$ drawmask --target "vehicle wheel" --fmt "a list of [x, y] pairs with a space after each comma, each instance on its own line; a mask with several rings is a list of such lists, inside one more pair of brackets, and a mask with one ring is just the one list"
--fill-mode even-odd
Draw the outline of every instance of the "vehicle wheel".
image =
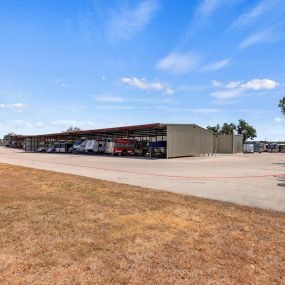
[[123, 156], [127, 156], [128, 155], [127, 150], [123, 150], [121, 154]]

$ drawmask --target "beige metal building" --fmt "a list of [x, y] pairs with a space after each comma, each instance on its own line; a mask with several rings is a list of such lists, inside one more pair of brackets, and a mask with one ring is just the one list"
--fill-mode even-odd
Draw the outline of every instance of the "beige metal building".
[[243, 151], [243, 135], [237, 135], [233, 134], [235, 135], [218, 135], [214, 136], [214, 144], [215, 150], [213, 150], [217, 153], [222, 153], [229, 154], [242, 153]]
[[197, 125], [191, 124], [184, 125], [180, 124], [167, 124], [167, 158], [180, 157], [186, 156], [207, 155], [213, 154], [213, 133]]

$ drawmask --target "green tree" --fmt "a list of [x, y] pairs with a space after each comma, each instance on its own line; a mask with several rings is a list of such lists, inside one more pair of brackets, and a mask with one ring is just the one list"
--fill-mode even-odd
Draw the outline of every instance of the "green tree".
[[231, 135], [235, 133], [236, 129], [237, 128], [235, 124], [231, 123], [230, 124], [226, 123], [224, 123], [221, 129], [221, 134], [227, 135]]
[[281, 108], [281, 112], [285, 115], [285, 97], [284, 97], [279, 101], [279, 105], [277, 105]]
[[12, 133], [8, 133], [7, 135], [4, 135], [3, 139], [6, 140], [8, 140], [12, 137], [18, 136], [13, 132], [10, 132]]
[[238, 124], [237, 127], [237, 133], [243, 135], [243, 142], [244, 142], [248, 139], [252, 139], [256, 137], [256, 130], [244, 120], [242, 119], [240, 119]]
[[74, 132], [81, 131], [81, 129], [77, 127], [70, 126], [66, 131], [67, 132]]
[[207, 126], [207, 130], [211, 131], [216, 134], [220, 134], [221, 130], [220, 125], [218, 124], [215, 126]]

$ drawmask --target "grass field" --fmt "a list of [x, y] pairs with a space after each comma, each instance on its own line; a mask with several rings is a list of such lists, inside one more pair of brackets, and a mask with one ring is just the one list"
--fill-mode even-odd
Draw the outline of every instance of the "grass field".
[[0, 164], [0, 284], [170, 284], [285, 284], [285, 214], [238, 206], [231, 204], [202, 199], [81, 177]]

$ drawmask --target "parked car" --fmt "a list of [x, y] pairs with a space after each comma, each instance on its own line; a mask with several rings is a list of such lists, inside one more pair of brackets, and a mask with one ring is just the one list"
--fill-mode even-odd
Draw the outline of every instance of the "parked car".
[[55, 152], [60, 153], [65, 153], [66, 151], [66, 143], [62, 142], [55, 145], [55, 147], [56, 148]]
[[5, 147], [11, 147], [11, 142], [5, 142]]
[[52, 144], [51, 144], [46, 148], [46, 152], [49, 153], [54, 153], [56, 150], [56, 146]]
[[40, 145], [37, 150], [39, 152], [46, 152], [46, 148], [47, 149], [45, 145], [44, 144], [40, 144]]

